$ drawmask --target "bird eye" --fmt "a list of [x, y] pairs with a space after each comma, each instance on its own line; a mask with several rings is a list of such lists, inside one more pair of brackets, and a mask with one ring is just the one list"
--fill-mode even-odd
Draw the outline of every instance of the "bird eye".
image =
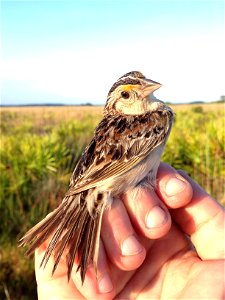
[[121, 94], [122, 98], [127, 99], [131, 96], [130, 95], [129, 92], [125, 91], [122, 91]]

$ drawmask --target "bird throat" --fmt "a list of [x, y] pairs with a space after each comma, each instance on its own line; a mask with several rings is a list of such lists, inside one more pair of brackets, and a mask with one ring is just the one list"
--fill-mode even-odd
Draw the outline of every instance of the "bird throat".
[[146, 113], [148, 110], [148, 106], [149, 106], [147, 98], [146, 100], [138, 101], [137, 101], [134, 103], [125, 105], [122, 103], [117, 103], [116, 108], [117, 112], [128, 115], [140, 115]]

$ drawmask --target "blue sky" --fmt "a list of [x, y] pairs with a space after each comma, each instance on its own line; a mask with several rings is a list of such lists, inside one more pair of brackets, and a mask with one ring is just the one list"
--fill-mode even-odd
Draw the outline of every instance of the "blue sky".
[[140, 70], [149, 78], [160, 82], [163, 86], [156, 92], [156, 96], [164, 101], [177, 102], [184, 102], [200, 100], [211, 101], [219, 99], [221, 95], [225, 95], [224, 72], [225, 67], [224, 60], [225, 47], [224, 36], [224, 0], [160, 1], [143, 0], [103, 1], [87, 0], [75, 1], [6, 1], [2, 0], [1, 5], [1, 27], [2, 35], [1, 42], [2, 70], [1, 104], [36, 103], [58, 103], [75, 104], [89, 102], [96, 104], [104, 104], [108, 90], [116, 79], [127, 72], [133, 70]]

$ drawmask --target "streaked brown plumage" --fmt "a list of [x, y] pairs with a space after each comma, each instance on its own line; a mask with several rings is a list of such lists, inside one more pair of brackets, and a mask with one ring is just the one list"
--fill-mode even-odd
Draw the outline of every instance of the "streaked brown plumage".
[[55, 271], [63, 253], [66, 255], [68, 270], [68, 279], [70, 279], [75, 257], [78, 253], [79, 267], [83, 283], [88, 264], [92, 261], [97, 269], [98, 251], [102, 216], [105, 208], [109, 206], [114, 197], [134, 187], [147, 185], [154, 188], [156, 174], [162, 153], [173, 122], [173, 111], [161, 101], [148, 97], [161, 85], [153, 81], [146, 79], [142, 73], [135, 71], [126, 74], [118, 79], [109, 92], [107, 101], [104, 111], [104, 118], [97, 127], [93, 139], [85, 150], [72, 175], [69, 189], [59, 207], [29, 231], [20, 241], [20, 245], [31, 244], [26, 253], [29, 255], [47, 239], [52, 236], [41, 264], [45, 266], [52, 254], [54, 254], [55, 262], [52, 274]]

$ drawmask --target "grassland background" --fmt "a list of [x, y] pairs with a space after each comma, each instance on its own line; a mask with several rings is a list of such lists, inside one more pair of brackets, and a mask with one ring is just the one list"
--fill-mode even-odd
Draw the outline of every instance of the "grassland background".
[[[0, 114], [1, 118], [0, 128], [1, 132], [0, 165], [0, 246], [0, 299], [36, 299], [36, 287], [33, 269], [33, 260], [24, 257], [24, 249], [17, 249], [17, 239], [29, 228], [42, 218], [60, 202], [67, 188], [70, 175], [84, 148], [92, 137], [94, 128], [102, 117], [102, 107], [14, 107], [10, 108], [1, 108]], [[182, 168], [188, 173], [213, 196], [223, 204], [225, 203], [224, 193], [225, 161], [224, 104], [207, 104], [203, 105], [177, 105], [173, 107], [176, 113], [176, 120], [162, 159], [176, 168]]]

